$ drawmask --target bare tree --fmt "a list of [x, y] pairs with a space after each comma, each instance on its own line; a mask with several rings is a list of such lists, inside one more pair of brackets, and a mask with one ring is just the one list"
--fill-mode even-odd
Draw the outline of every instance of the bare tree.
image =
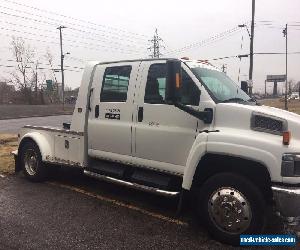
[[8, 85], [6, 81], [4, 80], [0, 80], [0, 104], [7, 103], [13, 100], [14, 94], [15, 94], [15, 90], [13, 85]]
[[[45, 83], [46, 79], [46, 75], [43, 71], [43, 70], [39, 68], [39, 61], [36, 61], [32, 66], [31, 70], [32, 70], [33, 73], [31, 81], [31, 84], [30, 84], [34, 90], [35, 94], [35, 99], [36, 103], [44, 104], [43, 91], [43, 83]], [[38, 97], [38, 93], [40, 89], [40, 98]]]
[[295, 81], [293, 79], [289, 79], [291, 80], [288, 80], [288, 94], [291, 95], [294, 89], [295, 85]]
[[292, 88], [293, 90], [293, 92], [298, 92], [299, 97], [300, 95], [300, 81], [298, 81], [298, 82], [294, 84]]
[[50, 50], [48, 49], [45, 55], [45, 58], [49, 64], [52, 73], [51, 77], [50, 77], [54, 84], [54, 89], [52, 90], [47, 90], [47, 95], [50, 101], [53, 102], [57, 102], [57, 104], [60, 100], [59, 99], [59, 91], [58, 82], [55, 74], [55, 70], [53, 62], [53, 56]]
[[15, 86], [16, 88], [20, 89], [23, 93], [25, 99], [30, 105], [32, 102], [31, 94], [33, 82], [32, 80], [34, 73], [31, 66], [33, 60], [35, 56], [35, 52], [33, 48], [26, 44], [22, 37], [12, 37], [11, 48], [13, 56], [17, 64], [14, 72], [11, 73], [11, 81]]

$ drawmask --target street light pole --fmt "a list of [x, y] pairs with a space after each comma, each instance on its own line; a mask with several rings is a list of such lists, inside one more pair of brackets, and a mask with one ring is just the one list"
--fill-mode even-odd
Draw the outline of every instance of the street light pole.
[[286, 29], [285, 27], [286, 31], [286, 86], [285, 101], [285, 109], [288, 110], [287, 101], [287, 93], [288, 77], [288, 59], [287, 55], [288, 55], [287, 51], [288, 47], [288, 30], [287, 26], [288, 26], [286, 23]]
[[36, 69], [35, 80], [35, 97], [37, 103], [38, 95], [38, 60], [36, 63], [35, 71]]
[[249, 81], [251, 84], [251, 86], [249, 88], [249, 95], [252, 96], [252, 89], [253, 85], [252, 84], [253, 66], [253, 52], [254, 34], [254, 27], [255, 9], [255, 0], [252, 0], [252, 14], [251, 27], [250, 44], [250, 57], [249, 74]]
[[267, 80], [265, 80], [265, 98], [267, 96], [267, 92], [266, 88]]
[[64, 67], [63, 65], [64, 61], [64, 57], [62, 43], [62, 29], [67, 27], [63, 26], [60, 26], [56, 29], [59, 29], [60, 35], [60, 42], [61, 58], [61, 71], [62, 87], [62, 101], [63, 111], [64, 109], [65, 100], [64, 91]]
[[287, 55], [288, 55], [287, 51], [288, 47], [288, 24], [286, 24], [284, 31], [283, 29], [283, 34], [286, 39], [286, 74], [285, 89], [285, 110], [288, 110], [287, 97], [287, 92], [288, 80], [287, 75], [288, 77], [288, 60]]

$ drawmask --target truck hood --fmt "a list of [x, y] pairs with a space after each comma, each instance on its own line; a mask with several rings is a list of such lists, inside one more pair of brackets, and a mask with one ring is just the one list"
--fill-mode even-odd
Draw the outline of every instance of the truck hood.
[[263, 106], [251, 105], [247, 105], [235, 103], [220, 103], [216, 105], [216, 116], [215, 125], [221, 127], [225, 127], [246, 129], [250, 129], [251, 119], [252, 113], [255, 112], [266, 115], [280, 118], [286, 120], [288, 124], [288, 129], [292, 134], [292, 138], [296, 138], [300, 140], [300, 115], [291, 112], [276, 108], [262, 105]]

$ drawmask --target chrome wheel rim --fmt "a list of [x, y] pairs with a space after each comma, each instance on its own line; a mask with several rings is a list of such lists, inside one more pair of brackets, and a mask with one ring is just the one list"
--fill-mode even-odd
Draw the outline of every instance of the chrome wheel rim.
[[37, 156], [34, 150], [28, 150], [25, 152], [24, 159], [25, 168], [28, 174], [32, 176], [36, 174], [37, 172], [38, 161]]
[[208, 207], [209, 215], [214, 224], [222, 231], [228, 233], [235, 234], [239, 234], [245, 231], [249, 227], [252, 217], [252, 213], [250, 204], [246, 198], [242, 193], [235, 189], [230, 187], [223, 187], [212, 193], [209, 200]]

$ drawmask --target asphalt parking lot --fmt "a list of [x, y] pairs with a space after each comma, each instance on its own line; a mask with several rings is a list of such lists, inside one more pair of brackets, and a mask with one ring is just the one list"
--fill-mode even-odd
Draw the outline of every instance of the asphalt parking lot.
[[234, 249], [233, 247], [216, 242], [209, 236], [204, 228], [198, 225], [190, 214], [186, 213], [178, 217], [175, 216], [177, 200], [156, 196], [98, 181], [82, 176], [76, 171], [61, 170], [45, 183], [30, 183], [20, 174], [0, 178], [0, 249], [129, 249]]

